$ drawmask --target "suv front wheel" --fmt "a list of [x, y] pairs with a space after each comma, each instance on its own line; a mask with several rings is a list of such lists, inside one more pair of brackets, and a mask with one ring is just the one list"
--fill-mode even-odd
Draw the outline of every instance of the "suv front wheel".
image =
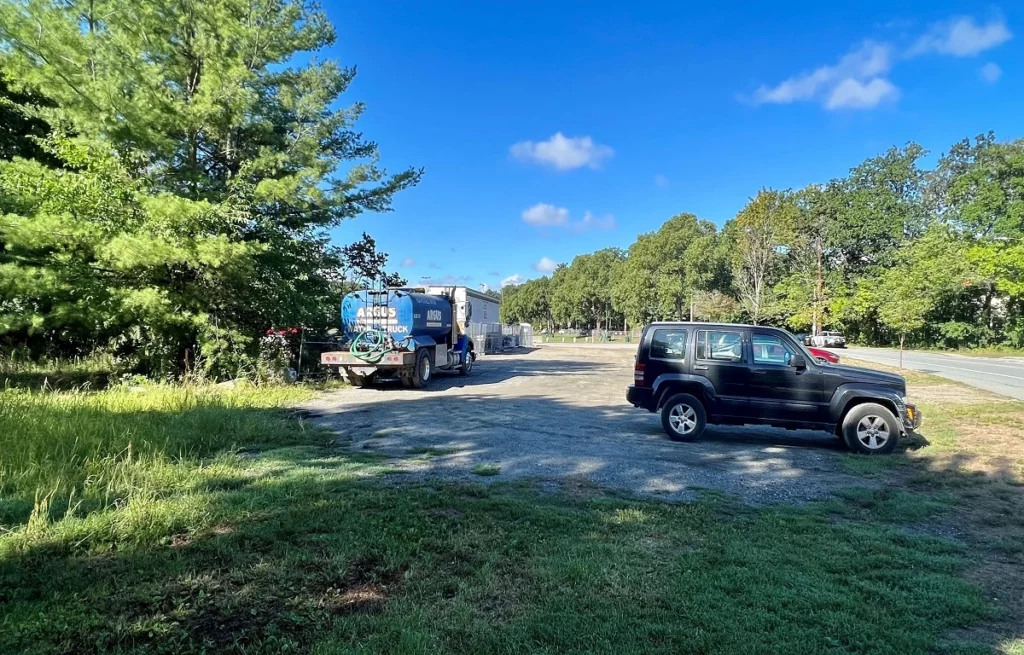
[[661, 417], [663, 428], [671, 440], [688, 442], [696, 440], [703, 432], [706, 426], [706, 413], [701, 401], [692, 395], [684, 393], [672, 395], [664, 404], [661, 410]]
[[896, 418], [890, 410], [878, 403], [864, 403], [855, 406], [845, 416], [842, 425], [843, 438], [850, 450], [856, 453], [873, 455], [891, 453], [897, 445], [899, 434], [899, 426]]

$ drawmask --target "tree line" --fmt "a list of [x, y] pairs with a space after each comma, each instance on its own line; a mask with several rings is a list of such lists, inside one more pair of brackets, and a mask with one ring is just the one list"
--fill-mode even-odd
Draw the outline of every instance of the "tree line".
[[801, 333], [840, 329], [851, 339], [867, 343], [949, 347], [1024, 347], [1024, 140], [1000, 141], [991, 133], [955, 143], [930, 169], [922, 164], [927, 152], [916, 143], [895, 147], [852, 168], [847, 176], [797, 190], [762, 189], [723, 227], [684, 212], [671, 218], [656, 231], [640, 235], [627, 250], [610, 248], [579, 256], [547, 276], [502, 289], [504, 321], [529, 322], [541, 327], [629, 328], [655, 320], [741, 321], [782, 326]]
[[168, 0], [0, 1], [0, 346], [32, 356], [69, 357], [107, 351], [136, 372], [173, 376], [190, 367], [219, 377], [239, 374], [257, 354], [260, 334], [287, 326], [325, 327], [336, 324], [339, 298], [358, 278], [384, 278], [387, 259], [369, 236], [344, 248], [332, 244], [327, 230], [365, 211], [387, 211], [394, 194], [417, 183], [422, 171], [410, 168], [391, 175], [378, 165], [379, 151], [354, 127], [365, 107], [360, 103], [340, 104], [356, 70], [309, 56], [334, 42], [334, 29], [317, 5], [298, 0]]

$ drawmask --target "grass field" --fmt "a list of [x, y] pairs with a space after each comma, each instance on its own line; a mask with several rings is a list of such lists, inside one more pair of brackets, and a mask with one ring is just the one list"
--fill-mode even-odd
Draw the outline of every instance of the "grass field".
[[709, 492], [693, 503], [671, 504], [620, 497], [587, 485], [537, 486], [530, 483], [407, 484], [381, 460], [332, 448], [333, 438], [285, 408], [312, 393], [301, 388], [119, 387], [99, 393], [0, 391], [0, 653], [435, 652], [947, 653], [1024, 652], [1020, 615], [1024, 525], [1021, 496], [1022, 407], [923, 376], [911, 379], [912, 393], [927, 411], [929, 446], [887, 458], [846, 457], [847, 467], [878, 488], [852, 488], [829, 500], [798, 506], [751, 507]]

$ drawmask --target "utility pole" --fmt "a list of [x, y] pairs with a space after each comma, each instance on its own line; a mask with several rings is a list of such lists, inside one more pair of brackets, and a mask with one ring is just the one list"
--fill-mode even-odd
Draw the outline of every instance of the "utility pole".
[[823, 294], [823, 251], [821, 235], [819, 231], [816, 237], [817, 253], [817, 276], [814, 303], [812, 334], [816, 335], [820, 333], [820, 327], [819, 323], [821, 302]]

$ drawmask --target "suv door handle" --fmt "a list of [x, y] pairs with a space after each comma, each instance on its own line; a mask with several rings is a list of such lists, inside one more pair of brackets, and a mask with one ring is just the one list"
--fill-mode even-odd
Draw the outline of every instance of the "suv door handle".
[[708, 370], [708, 366], [704, 365], [694, 365], [692, 370], [704, 371]]
[[767, 370], [761, 369], [751, 368], [751, 373], [755, 374], [762, 375], [766, 374]]

